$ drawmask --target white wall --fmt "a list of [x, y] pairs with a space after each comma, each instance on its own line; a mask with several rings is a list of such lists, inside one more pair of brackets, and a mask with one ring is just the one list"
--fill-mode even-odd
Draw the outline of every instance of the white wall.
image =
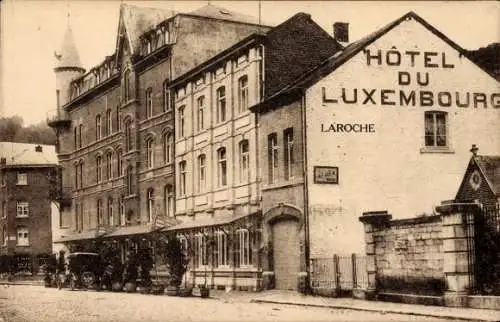
[[[364, 250], [363, 228], [358, 219], [364, 211], [387, 210], [396, 218], [410, 217], [423, 213], [432, 213], [434, 206], [445, 200], [454, 198], [471, 155], [469, 151], [472, 144], [477, 144], [481, 155], [500, 155], [500, 112], [499, 103], [500, 84], [415, 20], [407, 20], [367, 47], [372, 55], [380, 49], [384, 58], [381, 66], [374, 59], [368, 67], [365, 53], [361, 51], [340, 67], [307, 90], [306, 95], [307, 149], [310, 211], [311, 249], [312, 256], [329, 256], [333, 253], [346, 253]], [[418, 101], [414, 106], [401, 106], [399, 102], [399, 90], [432, 91], [436, 97], [440, 91], [464, 94], [468, 92], [485, 93], [488, 98], [487, 107], [474, 108], [472, 102], [468, 108], [456, 107], [454, 102], [450, 107], [440, 107], [438, 103], [429, 107], [421, 106]], [[448, 112], [450, 149], [443, 153], [421, 153], [424, 143], [424, 111], [437, 110]], [[322, 132], [321, 125], [327, 129], [331, 123], [349, 123], [374, 124], [375, 133], [354, 133]], [[313, 184], [313, 166], [335, 166], [339, 168], [339, 184]], [[398, 80], [398, 71], [409, 72], [413, 78], [416, 72], [429, 73], [429, 82], [428, 86], [410, 85], [399, 85]], [[393, 48], [403, 53], [400, 66], [388, 66], [385, 61], [385, 52]], [[346, 89], [350, 98], [353, 89], [358, 88], [358, 101], [355, 105], [342, 103], [342, 88]], [[377, 104], [362, 104], [365, 98], [362, 89], [375, 90], [374, 98]], [[394, 106], [381, 105], [381, 89], [396, 90], [387, 94], [388, 100], [397, 102]], [[428, 56], [428, 65], [436, 63], [439, 67], [426, 67], [423, 57], [424, 52], [437, 52]], [[413, 67], [405, 51], [418, 51]], [[337, 99], [339, 103], [324, 103], [322, 92], [324, 86], [327, 99]], [[442, 52], [447, 65], [454, 64], [453, 68], [442, 68]]]
[[52, 234], [52, 251], [54, 254], [58, 254], [60, 250], [64, 250], [67, 255], [68, 249], [64, 244], [60, 243], [55, 243], [53, 242], [59, 240], [62, 236], [67, 235], [71, 233], [69, 228], [65, 229], [60, 227], [60, 211], [57, 203], [51, 201], [51, 222], [52, 228], [51, 226]]

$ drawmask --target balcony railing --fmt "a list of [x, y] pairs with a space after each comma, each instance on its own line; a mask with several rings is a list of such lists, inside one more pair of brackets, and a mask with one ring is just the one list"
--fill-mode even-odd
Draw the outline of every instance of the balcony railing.
[[60, 125], [68, 125], [72, 122], [71, 121], [67, 112], [61, 109], [57, 109], [53, 110], [50, 110], [47, 114], [47, 124], [52, 127], [56, 127]]

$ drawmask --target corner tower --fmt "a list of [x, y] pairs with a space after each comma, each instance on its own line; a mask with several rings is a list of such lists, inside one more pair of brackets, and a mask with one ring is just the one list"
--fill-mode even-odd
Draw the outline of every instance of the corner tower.
[[85, 73], [85, 69], [81, 65], [79, 54], [75, 44], [71, 27], [68, 21], [68, 23], [63, 40], [61, 49], [59, 53], [54, 53], [57, 60], [54, 70], [56, 77], [56, 86], [57, 106], [58, 110], [70, 100], [70, 85], [72, 81]]

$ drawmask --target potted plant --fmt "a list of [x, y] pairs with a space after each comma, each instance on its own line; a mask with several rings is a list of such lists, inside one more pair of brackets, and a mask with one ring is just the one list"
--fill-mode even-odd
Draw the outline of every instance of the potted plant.
[[208, 288], [207, 285], [207, 271], [208, 257], [211, 251], [214, 241], [208, 235], [207, 238], [205, 254], [204, 262], [205, 260], [204, 271], [204, 283], [200, 288], [200, 296], [203, 298], [208, 298], [210, 293]]
[[187, 261], [185, 252], [182, 250], [182, 246], [179, 240], [173, 235], [168, 236], [163, 254], [169, 273], [169, 281], [166, 290], [167, 295], [175, 296], [179, 294], [179, 287], [182, 282], [182, 277], [187, 269]]

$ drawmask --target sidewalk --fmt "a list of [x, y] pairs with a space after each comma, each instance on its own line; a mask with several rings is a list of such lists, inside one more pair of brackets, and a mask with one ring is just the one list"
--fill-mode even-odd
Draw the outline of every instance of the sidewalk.
[[[249, 293], [251, 298], [249, 302], [258, 303], [263, 303], [284, 304], [305, 306], [334, 308], [387, 313], [392, 313], [441, 318], [456, 320], [483, 321], [500, 321], [500, 311], [480, 309], [460, 308], [454, 308], [438, 306], [431, 306], [406, 304], [376, 301], [359, 300], [350, 298], [331, 298], [316, 296], [308, 296], [300, 294], [296, 292], [288, 291], [273, 290], [259, 293]], [[229, 297], [231, 293], [220, 296], [223, 298]]]

